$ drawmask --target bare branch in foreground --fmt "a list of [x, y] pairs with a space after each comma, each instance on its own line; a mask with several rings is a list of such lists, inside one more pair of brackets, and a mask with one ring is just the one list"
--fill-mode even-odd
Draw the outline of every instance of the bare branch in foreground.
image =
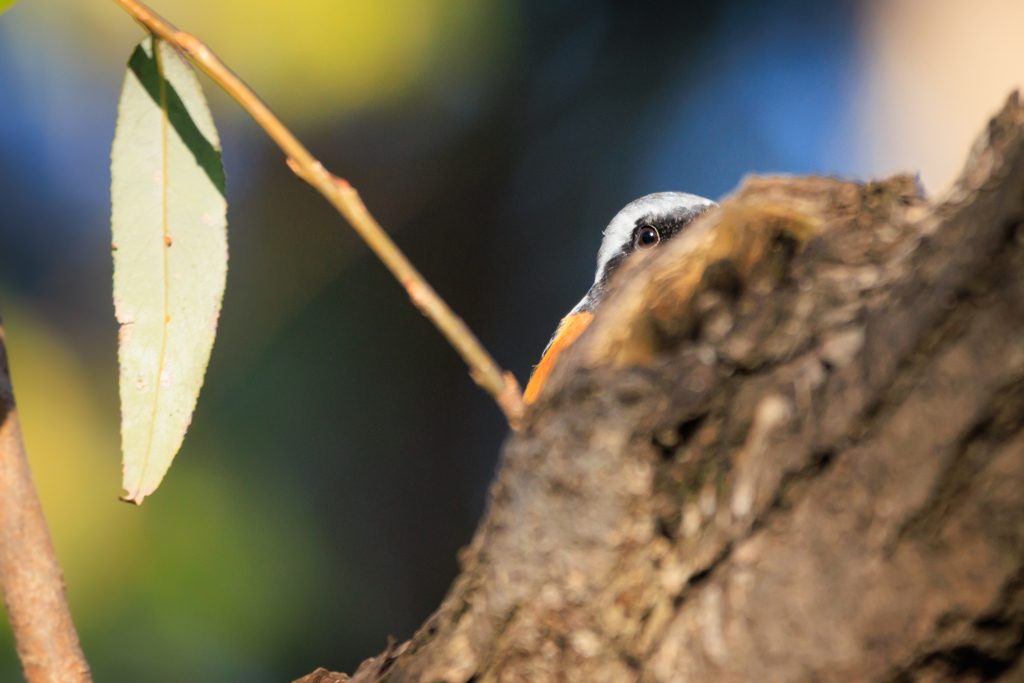
[[28, 683], [91, 683], [91, 677], [66, 600], [64, 582], [26, 457], [9, 371], [4, 332], [0, 323], [0, 588], [15, 638], [18, 654]]

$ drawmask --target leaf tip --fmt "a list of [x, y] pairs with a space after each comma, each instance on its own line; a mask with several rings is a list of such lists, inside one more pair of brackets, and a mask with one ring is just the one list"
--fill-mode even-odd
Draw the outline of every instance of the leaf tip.
[[145, 496], [138, 493], [134, 494], [135, 495], [129, 494], [125, 495], [121, 495], [118, 497], [120, 501], [127, 503], [133, 504], [137, 506], [141, 505], [142, 502]]

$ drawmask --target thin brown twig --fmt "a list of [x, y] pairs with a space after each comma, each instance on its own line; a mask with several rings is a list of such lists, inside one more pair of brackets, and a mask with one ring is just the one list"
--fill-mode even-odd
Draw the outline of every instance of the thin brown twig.
[[516, 427], [523, 411], [522, 393], [512, 373], [503, 372], [462, 320], [454, 313], [409, 261], [368, 211], [356, 191], [347, 181], [332, 174], [313, 156], [255, 93], [239, 78], [204, 44], [192, 35], [178, 30], [137, 0], [113, 0], [148, 30], [186, 55], [245, 110], [285, 152], [289, 166], [295, 173], [319, 191], [345, 218], [405, 288], [414, 304], [440, 330], [469, 366], [471, 377], [494, 397], [511, 425]]
[[67, 603], [63, 579], [26, 456], [8, 368], [5, 338], [0, 322], [0, 587], [15, 638], [17, 650], [27, 683], [91, 683], [91, 677]]

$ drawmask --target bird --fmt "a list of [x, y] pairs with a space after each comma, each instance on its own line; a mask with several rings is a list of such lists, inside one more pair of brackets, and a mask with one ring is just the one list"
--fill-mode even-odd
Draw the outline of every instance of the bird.
[[637, 251], [656, 248], [679, 234], [700, 215], [718, 205], [712, 200], [682, 192], [661, 192], [644, 196], [630, 203], [617, 213], [604, 231], [597, 259], [597, 267], [593, 284], [582, 299], [560, 322], [532, 374], [523, 396], [524, 402], [528, 404], [535, 402], [544, 386], [559, 355], [576, 341], [593, 319], [595, 311], [607, 292], [611, 277], [629, 255]]

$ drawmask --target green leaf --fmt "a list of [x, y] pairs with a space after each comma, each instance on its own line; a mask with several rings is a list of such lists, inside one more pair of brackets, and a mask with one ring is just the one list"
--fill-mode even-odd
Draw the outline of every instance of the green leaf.
[[2, 13], [16, 2], [16, 0], [0, 0], [0, 15]]
[[115, 314], [120, 325], [119, 350], [124, 499], [138, 504], [158, 486], [180, 446], [190, 422], [212, 348], [225, 285], [227, 262], [226, 205], [218, 136], [197, 79], [189, 64], [169, 45], [150, 36], [139, 43], [128, 63], [122, 90], [112, 151], [112, 214]]

